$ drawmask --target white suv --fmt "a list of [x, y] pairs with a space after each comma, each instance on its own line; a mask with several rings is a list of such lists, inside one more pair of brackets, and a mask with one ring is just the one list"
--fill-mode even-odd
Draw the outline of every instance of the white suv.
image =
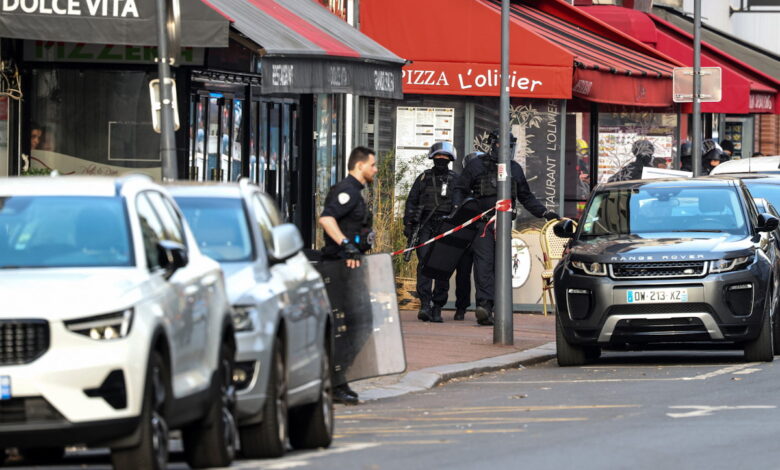
[[236, 343], [220, 265], [201, 254], [187, 224], [165, 190], [147, 178], [27, 177], [0, 179], [0, 327], [0, 449], [14, 447], [31, 460], [61, 456], [65, 445], [80, 444], [110, 448], [115, 469], [164, 469], [167, 462], [169, 429], [181, 429], [187, 463], [194, 467], [226, 466], [233, 460], [236, 440], [235, 390], [231, 382]]

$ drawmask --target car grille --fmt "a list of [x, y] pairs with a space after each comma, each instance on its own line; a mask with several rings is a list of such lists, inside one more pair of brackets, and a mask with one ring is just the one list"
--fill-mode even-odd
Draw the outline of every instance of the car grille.
[[704, 261], [685, 261], [681, 262], [659, 262], [637, 263], [613, 263], [610, 268], [612, 277], [618, 279], [661, 278], [689, 278], [700, 277], [706, 274], [707, 263]]
[[641, 304], [615, 305], [609, 308], [607, 315], [626, 315], [637, 314], [635, 315], [650, 314], [679, 313], [698, 313], [702, 312], [711, 313], [711, 309], [707, 303], [694, 303], [680, 302], [682, 303], [660, 304]]
[[49, 326], [46, 320], [31, 320], [23, 321], [7, 320], [0, 322], [0, 365], [18, 365], [32, 362], [41, 356], [49, 349]]
[[64, 417], [43, 398], [39, 397], [28, 397], [24, 398], [14, 398], [7, 400], [0, 401], [0, 424], [18, 424], [48, 422], [61, 422], [65, 421]]

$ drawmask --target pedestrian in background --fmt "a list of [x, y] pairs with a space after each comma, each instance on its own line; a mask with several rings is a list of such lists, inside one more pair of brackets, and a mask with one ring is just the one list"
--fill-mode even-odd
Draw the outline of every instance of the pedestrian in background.
[[[322, 260], [345, 260], [347, 268], [356, 268], [360, 266], [361, 255], [369, 251], [373, 242], [372, 216], [361, 193], [365, 186], [372, 182], [377, 172], [375, 152], [367, 147], [355, 147], [348, 158], [348, 176], [331, 188], [326, 197], [323, 210], [318, 220], [323, 229], [325, 243]], [[335, 383], [343, 384], [334, 388], [333, 396], [335, 401], [346, 404], [358, 404], [358, 395], [349, 386], [344, 377], [338, 377], [339, 372], [334, 372]]]
[[609, 178], [608, 182], [642, 179], [643, 167], [650, 167], [655, 149], [653, 144], [649, 140], [643, 139], [633, 142], [631, 151], [635, 159], [624, 166], [616, 173]]
[[[429, 147], [428, 158], [433, 162], [433, 167], [422, 172], [415, 180], [406, 200], [404, 216], [404, 235], [411, 240], [416, 232], [418, 242], [426, 241], [438, 234], [442, 218], [453, 211], [452, 195], [457, 177], [456, 173], [449, 169], [449, 164], [456, 159], [456, 151], [451, 142], [438, 142]], [[421, 304], [418, 314], [418, 320], [442, 323], [441, 311], [447, 301], [449, 288], [449, 280], [431, 279], [422, 273], [426, 257], [431, 249], [431, 244], [416, 249], [418, 261], [416, 282], [418, 298]]]
[[654, 157], [651, 164], [653, 168], [666, 169], [668, 168], [666, 159], [662, 157]]
[[708, 175], [717, 166], [722, 162], [725, 157], [721, 147], [712, 139], [707, 139], [702, 142], [702, 175]]
[[725, 139], [720, 141], [720, 145], [722, 152], [721, 158], [721, 162], [728, 161], [732, 159], [735, 150], [733, 142], [729, 140]]
[[692, 142], [686, 141], [682, 143], [680, 151], [681, 156], [680, 159], [680, 170], [690, 172], [692, 172]]
[[[479, 325], [488, 326], [494, 324], [493, 306], [495, 285], [494, 280], [495, 224], [486, 219], [477, 223], [477, 235], [472, 245], [474, 256], [474, 269], [476, 288], [476, 305], [475, 314]], [[480, 212], [496, 207], [497, 199], [497, 168], [499, 153], [499, 131], [492, 131], [488, 138], [490, 152], [482, 158], [472, 160], [464, 169], [457, 182], [455, 200], [458, 204], [467, 197], [475, 197], [478, 203]], [[511, 179], [511, 196], [512, 206], [517, 199], [533, 216], [550, 220], [559, 218], [558, 214], [546, 208], [532, 193], [521, 166], [513, 159], [510, 163]], [[510, 142], [517, 140], [510, 134]]]

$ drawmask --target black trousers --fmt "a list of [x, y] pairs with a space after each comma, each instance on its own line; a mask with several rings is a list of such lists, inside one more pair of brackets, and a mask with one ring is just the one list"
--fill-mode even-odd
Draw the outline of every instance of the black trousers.
[[484, 306], [492, 310], [494, 298], [494, 280], [495, 272], [494, 267], [495, 245], [495, 223], [491, 224], [485, 231], [486, 222], [482, 221], [477, 224], [478, 232], [472, 245], [474, 260], [474, 274], [476, 290], [476, 302], [477, 306]]
[[[416, 250], [418, 260], [417, 273], [417, 293], [420, 300], [422, 308], [427, 309], [431, 303], [436, 306], [443, 307], [447, 302], [449, 287], [449, 280], [434, 280], [422, 274], [423, 262], [432, 245], [427, 245]], [[420, 242], [425, 242], [437, 234], [438, 222], [429, 221], [426, 225], [421, 228], [419, 235]]]
[[471, 304], [471, 276], [474, 257], [472, 249], [470, 248], [464, 252], [459, 261], [456, 273], [456, 308], [459, 309], [465, 310], [469, 308]]

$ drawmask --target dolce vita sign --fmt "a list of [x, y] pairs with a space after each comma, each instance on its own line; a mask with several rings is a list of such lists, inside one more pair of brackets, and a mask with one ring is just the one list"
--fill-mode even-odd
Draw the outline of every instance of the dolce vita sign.
[[122, 18], [139, 18], [139, 13], [135, 0], [2, 0], [0, 4], [0, 13], [8, 13], [62, 16], [81, 17]]

